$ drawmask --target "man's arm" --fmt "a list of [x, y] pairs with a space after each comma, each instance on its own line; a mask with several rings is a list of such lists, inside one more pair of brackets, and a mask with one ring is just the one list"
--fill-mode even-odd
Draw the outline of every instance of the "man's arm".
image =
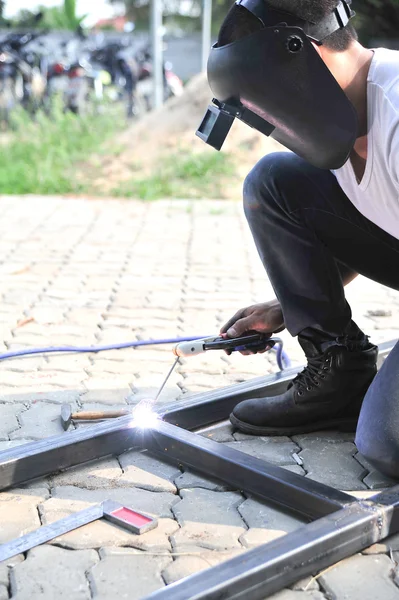
[[[227, 337], [238, 337], [245, 334], [249, 331], [255, 331], [268, 334], [278, 333], [285, 328], [282, 310], [279, 302], [276, 298], [267, 302], [254, 305], [241, 309], [228, 321], [221, 327], [220, 334]], [[341, 264], [339, 265], [342, 279], [344, 286], [348, 285], [358, 274]], [[244, 354], [252, 354], [248, 350], [241, 353]]]

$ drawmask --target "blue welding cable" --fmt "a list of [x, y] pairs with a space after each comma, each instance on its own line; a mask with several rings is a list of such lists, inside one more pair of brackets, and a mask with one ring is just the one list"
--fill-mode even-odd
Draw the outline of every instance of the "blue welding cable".
[[[103, 345], [87, 346], [73, 346], [69, 345], [61, 346], [55, 346], [32, 348], [27, 348], [0, 353], [0, 360], [3, 360], [37, 354], [58, 353], [70, 352], [81, 353], [94, 353], [111, 350], [117, 350], [127, 348], [132, 348], [152, 345], [173, 344], [211, 337], [213, 336], [197, 336], [174, 338], [147, 340], [143, 340], [121, 343]], [[283, 343], [280, 339], [276, 346], [276, 357], [279, 368], [283, 370], [291, 365], [290, 359], [283, 349]]]

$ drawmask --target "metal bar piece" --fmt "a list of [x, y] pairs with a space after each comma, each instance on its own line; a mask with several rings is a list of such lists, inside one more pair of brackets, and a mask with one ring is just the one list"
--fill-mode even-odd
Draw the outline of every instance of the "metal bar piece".
[[51, 540], [55, 538], [96, 520], [103, 516], [103, 504], [100, 503], [66, 517], [53, 523], [41, 527], [21, 537], [6, 543], [0, 545], [0, 562], [12, 557]]
[[373, 501], [355, 502], [339, 511], [302, 527], [272, 542], [265, 544], [227, 561], [206, 571], [206, 575], [199, 573], [168, 586], [148, 596], [146, 600], [219, 600], [224, 597], [233, 600], [262, 600], [286, 586], [315, 573], [399, 531], [398, 509], [399, 505], [399, 486], [373, 497]]
[[0, 452], [0, 490], [15, 486], [28, 481], [60, 471], [67, 468], [110, 455], [118, 455], [139, 444], [131, 415], [110, 421], [94, 425], [93, 427], [67, 432], [60, 436], [55, 436], [32, 442]]
[[134, 447], [148, 449], [165, 459], [188, 465], [204, 473], [217, 478], [295, 511], [312, 519], [333, 512], [352, 501], [354, 497], [256, 458], [175, 426], [159, 421], [147, 429], [138, 428], [131, 417], [123, 417], [108, 423], [102, 423], [86, 429], [73, 431], [37, 442], [29, 443], [0, 453], [0, 489], [11, 487], [87, 461], [113, 454], [117, 455]]
[[187, 465], [207, 475], [229, 483], [238, 489], [253, 493], [257, 496], [289, 509], [309, 519], [314, 519], [338, 510], [354, 501], [355, 497], [277, 466], [194, 433], [183, 430], [175, 426], [159, 421], [150, 429], [143, 432], [143, 447], [167, 460]]
[[303, 367], [297, 367], [267, 376], [254, 378], [247, 381], [197, 395], [189, 400], [168, 405], [159, 411], [162, 416], [163, 420], [185, 429], [191, 430], [207, 426], [227, 419], [237, 403], [247, 399], [277, 395], [286, 391], [287, 386]]

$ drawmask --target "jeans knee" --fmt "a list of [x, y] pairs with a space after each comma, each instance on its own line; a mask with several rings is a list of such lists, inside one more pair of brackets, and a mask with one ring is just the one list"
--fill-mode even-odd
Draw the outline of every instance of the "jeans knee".
[[283, 190], [287, 179], [296, 179], [301, 171], [305, 162], [295, 154], [288, 152], [275, 152], [267, 155], [260, 160], [249, 173], [244, 181], [243, 192], [244, 210], [247, 218], [250, 218], [252, 213], [261, 207], [264, 208], [277, 202], [283, 198], [275, 190]]

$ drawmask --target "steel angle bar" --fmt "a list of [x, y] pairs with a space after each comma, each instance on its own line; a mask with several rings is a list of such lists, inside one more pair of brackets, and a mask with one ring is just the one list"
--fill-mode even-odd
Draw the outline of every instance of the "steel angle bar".
[[337, 510], [353, 500], [352, 496], [311, 480], [198, 435], [160, 421], [149, 429], [137, 428], [130, 417], [124, 417], [109, 423], [105, 423], [44, 440], [23, 445], [0, 453], [0, 489], [5, 489], [63, 469], [112, 454], [120, 454], [133, 447], [145, 448], [167, 460], [188, 465], [209, 476], [213, 476], [229, 483], [234, 486], [281, 505], [309, 518], [315, 518]]
[[225, 445], [213, 441], [194, 433], [183, 430], [178, 427], [160, 421], [144, 433], [143, 446], [151, 452], [160, 455], [163, 459], [183, 464], [203, 473], [233, 485], [237, 489], [244, 490], [286, 508], [310, 519], [314, 519], [340, 509], [355, 500], [353, 496], [284, 469]]
[[32, 442], [0, 452], [0, 490], [20, 484], [67, 468], [110, 455], [120, 454], [140, 444], [139, 440], [141, 436], [138, 430], [132, 423], [132, 418], [128, 416], [66, 433], [60, 436], [55, 436]]
[[[247, 381], [204, 393], [198, 394], [186, 401], [175, 403], [164, 407], [159, 411], [165, 421], [183, 428], [191, 430], [207, 426], [226, 419], [238, 402], [250, 398], [264, 397], [281, 394], [286, 390], [287, 386], [304, 366], [300, 366], [262, 377], [253, 378]], [[392, 349], [398, 340], [393, 340], [379, 344], [379, 366]]]
[[[110, 455], [120, 454], [135, 446], [146, 447], [143, 432], [136, 427], [131, 417], [127, 416], [117, 419], [111, 423], [106, 422], [84, 429], [26, 444], [0, 453], [0, 489], [5, 489], [67, 468]], [[163, 411], [163, 419], [175, 422], [177, 416], [181, 426], [194, 427], [201, 427], [226, 416], [234, 404], [246, 397], [264, 394], [266, 388], [268, 393], [277, 393], [279, 386], [286, 385], [292, 375], [288, 371], [268, 378], [262, 378], [206, 394], [179, 407]], [[277, 482], [282, 479], [281, 495], [286, 492], [287, 471], [267, 464], [266, 468], [277, 490], [281, 489]], [[336, 489], [325, 487], [327, 497], [337, 494]], [[388, 353], [395, 342], [385, 343], [384, 353]], [[300, 478], [303, 483], [297, 486], [306, 489], [310, 480]], [[223, 446], [217, 445], [219, 455]], [[184, 463], [184, 455], [177, 458]], [[281, 491], [277, 491], [275, 496], [279, 496]], [[205, 468], [203, 464], [202, 470], [206, 473]]]
[[399, 503], [399, 485], [392, 489], [373, 497], [373, 501], [357, 501], [338, 511], [299, 528], [295, 531], [267, 544], [265, 544], [207, 570], [206, 575], [202, 572], [170, 585], [148, 596], [146, 600], [220, 600], [225, 597], [231, 600], [263, 600], [268, 596], [309, 575], [313, 575], [347, 557], [399, 531], [398, 507]]

